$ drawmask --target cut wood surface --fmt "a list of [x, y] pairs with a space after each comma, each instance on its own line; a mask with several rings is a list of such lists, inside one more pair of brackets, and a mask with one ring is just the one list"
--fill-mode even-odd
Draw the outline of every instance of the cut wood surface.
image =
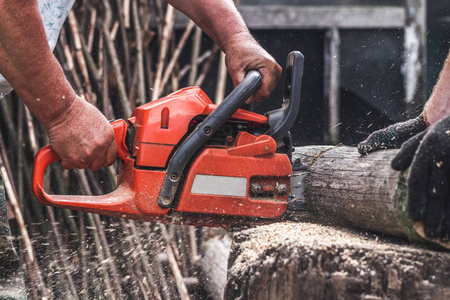
[[407, 173], [394, 171], [389, 164], [398, 150], [381, 151], [362, 157], [355, 148], [327, 146], [296, 147], [293, 157], [308, 166], [307, 170], [294, 172], [303, 176], [304, 197], [306, 212], [299, 212], [291, 215], [298, 222], [286, 222], [257, 227], [234, 233], [233, 242], [228, 263], [228, 276], [224, 299], [423, 299], [450, 299], [450, 254], [436, 245], [449, 246], [443, 241], [429, 241], [420, 236], [420, 226], [412, 224], [407, 215]]
[[401, 240], [381, 240], [373, 234], [363, 234], [333, 227], [307, 223], [296, 223], [288, 222], [262, 226], [235, 233], [231, 252], [229, 257], [228, 282], [225, 291], [225, 299], [282, 299], [286, 300], [295, 299], [450, 299], [450, 258], [448, 253], [429, 250], [406, 244]]
[[304, 193], [305, 205], [308, 211], [295, 215], [298, 220], [345, 227], [353, 227], [375, 232], [406, 238], [413, 241], [425, 242], [431, 245], [440, 245], [450, 249], [450, 243], [439, 240], [428, 240], [424, 238], [421, 224], [413, 224], [407, 214], [407, 173], [393, 170], [390, 164], [398, 150], [384, 150], [361, 156], [355, 147], [316, 146], [309, 146], [307, 147], [297, 147], [293, 155], [294, 159], [299, 159], [310, 168], [304, 172]]

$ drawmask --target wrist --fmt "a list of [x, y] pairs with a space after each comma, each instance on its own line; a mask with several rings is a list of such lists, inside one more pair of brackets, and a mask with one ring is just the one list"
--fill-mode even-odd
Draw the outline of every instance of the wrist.
[[29, 77], [27, 73], [19, 80], [15, 81], [13, 86], [20, 97], [31, 112], [46, 129], [70, 108], [77, 97], [75, 92], [66, 78], [58, 62], [54, 63], [50, 61], [47, 68], [43, 68]]
[[258, 44], [252, 35], [247, 31], [239, 31], [232, 34], [231, 34], [223, 40], [222, 45], [218, 45], [225, 54], [229, 53], [229, 52], [241, 47], [249, 42], [253, 43], [254, 44]]
[[[51, 127], [56, 123], [60, 122], [59, 119], [64, 119], [73, 106], [76, 101], [77, 97], [73, 90], [63, 91], [62, 89], [57, 91], [53, 91], [51, 96], [42, 95], [39, 97], [27, 97], [27, 100], [24, 100], [23, 101], [30, 111], [43, 126], [47, 129]], [[23, 100], [22, 96], [22, 95], [19, 94]]]
[[54, 110], [44, 118], [40, 119], [38, 116], [37, 118], [45, 128], [47, 132], [52, 128], [57, 127], [63, 123], [71, 120], [75, 117], [83, 113], [85, 109], [85, 101], [73, 93], [73, 97], [66, 98], [65, 99], [63, 95], [60, 100], [62, 100], [60, 105], [58, 105], [58, 109]]
[[444, 106], [440, 106], [438, 107], [429, 102], [425, 106], [423, 113], [424, 115], [424, 120], [426, 117], [426, 121], [428, 126], [432, 125], [436, 123], [440, 120], [449, 116], [450, 116], [450, 108], [445, 105]]

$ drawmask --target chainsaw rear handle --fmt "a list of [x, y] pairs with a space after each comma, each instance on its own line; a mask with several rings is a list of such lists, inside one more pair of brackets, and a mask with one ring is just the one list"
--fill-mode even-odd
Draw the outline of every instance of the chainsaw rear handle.
[[[47, 145], [39, 150], [35, 157], [34, 164], [32, 186], [34, 195], [42, 202], [48, 202], [48, 196], [45, 192], [43, 188], [44, 184], [43, 185], [44, 175], [45, 171], [49, 165], [55, 162], [61, 161], [61, 159], [58, 155], [53, 149], [51, 145]], [[118, 157], [121, 159], [125, 159], [125, 157], [129, 155], [129, 151], [124, 142], [127, 129], [127, 123], [123, 120], [119, 119], [110, 123], [113, 128], [114, 132], [117, 149]]]
[[223, 126], [226, 122], [245, 102], [259, 87], [262, 81], [262, 75], [257, 71], [253, 70], [248, 73], [244, 79], [216, 108], [213, 112], [206, 117], [184, 141], [178, 148], [170, 160], [157, 203], [162, 208], [167, 208], [171, 207], [176, 195], [184, 169], [192, 157], [197, 151], [207, 140], [213, 136], [215, 132]]
[[304, 68], [304, 57], [302, 53], [298, 51], [293, 51], [288, 54], [286, 66], [285, 81], [282, 108], [268, 112], [265, 114], [268, 118], [268, 123], [270, 128], [265, 134], [273, 137], [279, 146], [281, 145], [284, 138], [289, 135], [289, 131], [295, 121], [299, 111], [301, 94], [301, 87]]

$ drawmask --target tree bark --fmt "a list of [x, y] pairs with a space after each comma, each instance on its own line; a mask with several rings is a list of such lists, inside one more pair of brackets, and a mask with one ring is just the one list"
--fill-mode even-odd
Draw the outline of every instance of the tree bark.
[[346, 227], [353, 227], [404, 238], [414, 241], [423, 242], [433, 246], [441, 246], [450, 250], [450, 243], [438, 239], [430, 240], [425, 238], [422, 224], [410, 222], [407, 212], [407, 172], [399, 172], [392, 169], [390, 163], [399, 150], [385, 150], [372, 153], [368, 155], [360, 155], [354, 147], [320, 146], [310, 146], [306, 147], [297, 147], [293, 155], [294, 159], [299, 159], [309, 168], [304, 172], [304, 195], [306, 212], [293, 215], [299, 221], [304, 221]]

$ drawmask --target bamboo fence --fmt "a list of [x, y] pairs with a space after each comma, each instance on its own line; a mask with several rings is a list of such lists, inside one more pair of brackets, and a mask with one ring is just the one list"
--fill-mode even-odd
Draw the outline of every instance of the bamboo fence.
[[[207, 297], [196, 263], [199, 256], [197, 249], [210, 230], [198, 228], [140, 222], [41, 206], [31, 193], [31, 178], [33, 159], [38, 149], [48, 143], [45, 132], [14, 93], [0, 101], [0, 170], [3, 175], [7, 192], [9, 210], [12, 214], [12, 229], [19, 237], [14, 241], [25, 264], [24, 270], [30, 299], [203, 299]], [[135, 107], [173, 91], [184, 85], [201, 85], [208, 74], [217, 68], [218, 47], [214, 45], [205, 50], [202, 32], [191, 21], [181, 30], [174, 27], [175, 11], [162, 0], [104, 0], [90, 1], [77, 1], [61, 32], [59, 42], [54, 52], [77, 93], [102, 111], [108, 119], [127, 118]], [[53, 163], [46, 178], [46, 189], [59, 194], [103, 194], [115, 189], [116, 166], [94, 172], [87, 170], [67, 171]], [[181, 65], [178, 58], [188, 56], [188, 63]]]

